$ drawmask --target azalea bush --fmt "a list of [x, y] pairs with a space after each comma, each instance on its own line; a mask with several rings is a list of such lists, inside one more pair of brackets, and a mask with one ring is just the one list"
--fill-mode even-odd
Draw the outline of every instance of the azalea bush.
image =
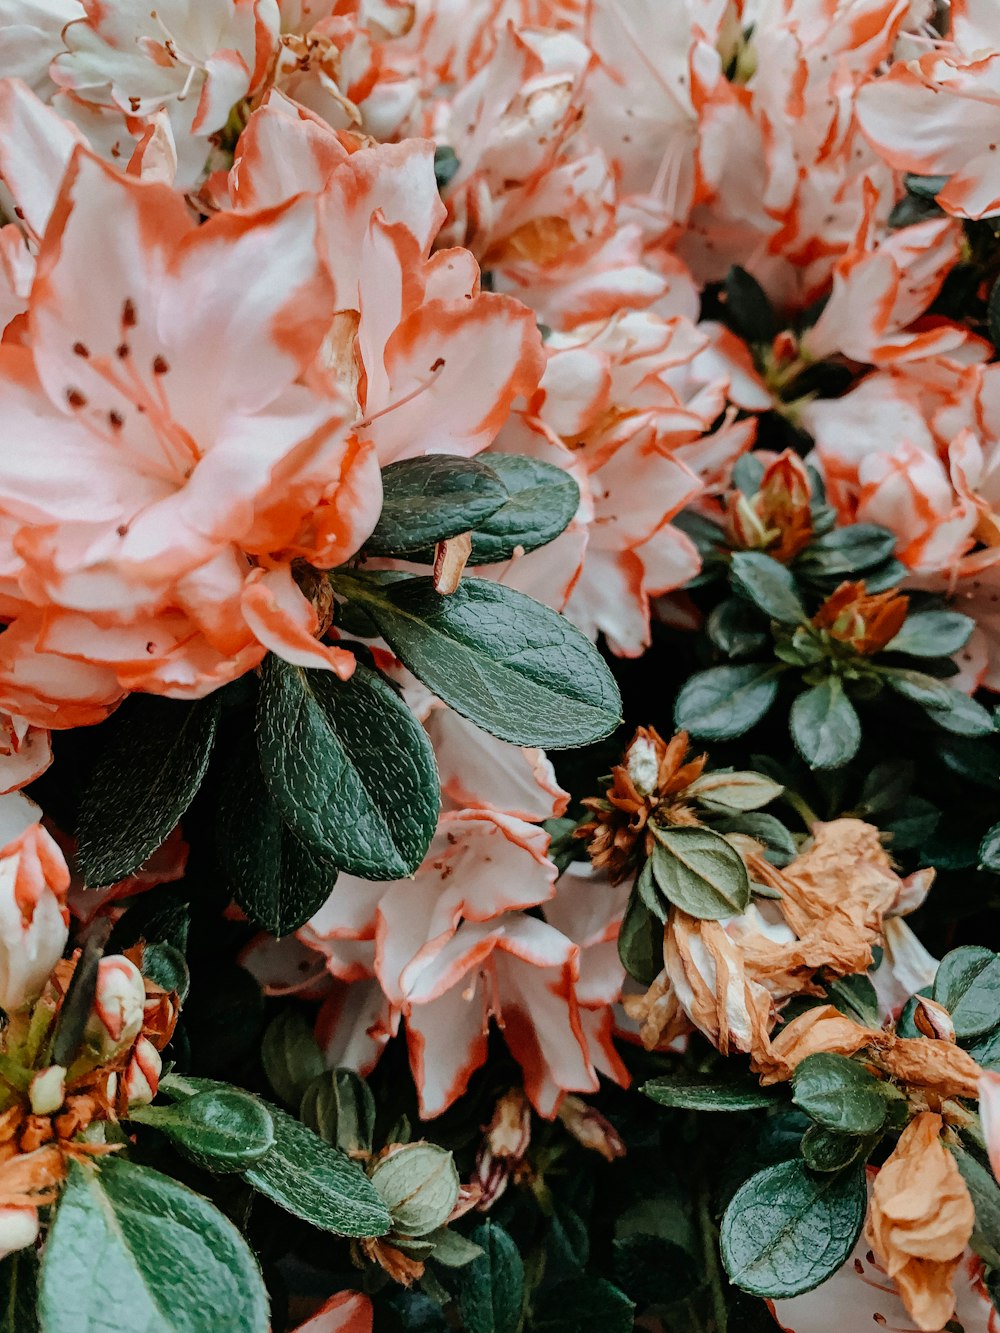
[[298, 0], [1, 0], [0, 42], [0, 1333], [630, 1333], [823, 1333], [871, 1328], [990, 1333], [1000, 1319], [1000, 7], [990, 0]]

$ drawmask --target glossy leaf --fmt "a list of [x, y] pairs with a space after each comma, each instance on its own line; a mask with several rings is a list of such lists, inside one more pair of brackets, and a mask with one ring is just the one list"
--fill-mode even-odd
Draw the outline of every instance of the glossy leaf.
[[1000, 957], [987, 948], [969, 945], [949, 952], [940, 963], [933, 987], [933, 998], [949, 1011], [958, 1041], [965, 1041], [982, 1036], [1000, 1023]]
[[764, 553], [752, 551], [740, 551], [733, 554], [731, 565], [731, 578], [735, 589], [772, 619], [784, 624], [799, 624], [807, 619], [806, 611], [799, 595], [793, 574], [788, 568]]
[[298, 1109], [304, 1093], [312, 1081], [325, 1070], [325, 1063], [311, 1026], [300, 1011], [283, 1008], [274, 1018], [265, 1031], [261, 1047], [261, 1059], [268, 1081], [276, 1094], [289, 1107]]
[[571, 475], [560, 468], [530, 457], [503, 453], [489, 454], [489, 465], [505, 486], [509, 497], [488, 519], [473, 525], [471, 565], [481, 565], [510, 559], [520, 551], [527, 552], [547, 544], [559, 536], [573, 519], [579, 506], [579, 488]]
[[905, 653], [913, 656], [933, 658], [952, 655], [965, 646], [975, 626], [974, 620], [957, 612], [944, 610], [933, 610], [913, 613], [908, 616], [901, 630], [886, 646], [885, 651]]
[[233, 1224], [206, 1199], [168, 1177], [116, 1155], [101, 1158], [99, 1167], [71, 1162], [67, 1179], [44, 1250], [38, 1306], [44, 1333], [104, 1333], [109, 1327], [154, 1330], [158, 1333], [265, 1333], [269, 1326], [267, 1296], [255, 1259]]
[[856, 711], [837, 677], [832, 675], [796, 696], [790, 712], [790, 730], [797, 750], [813, 769], [832, 769], [842, 767], [855, 756], [861, 741], [861, 725]]
[[274, 1145], [274, 1129], [272, 1117], [260, 1100], [236, 1089], [212, 1089], [168, 1106], [154, 1105], [130, 1108], [129, 1120], [152, 1127], [163, 1133], [200, 1164], [217, 1171], [234, 1171], [262, 1158]]
[[773, 1106], [782, 1096], [775, 1087], [762, 1087], [756, 1080], [723, 1078], [686, 1070], [649, 1080], [643, 1085], [642, 1092], [661, 1106], [699, 1111], [745, 1111]]
[[322, 1072], [310, 1082], [302, 1096], [300, 1108], [300, 1118], [325, 1140], [346, 1153], [372, 1152], [376, 1112], [374, 1098], [366, 1082], [354, 1070], [342, 1068]]
[[880, 1082], [859, 1063], [841, 1055], [818, 1053], [806, 1057], [796, 1068], [793, 1077], [793, 1099], [796, 1105], [820, 1125], [837, 1132], [862, 1135], [877, 1132], [886, 1121], [887, 1105]]
[[382, 471], [383, 507], [375, 529], [365, 544], [367, 553], [377, 556], [406, 555], [474, 528], [497, 511], [509, 498], [507, 488], [494, 470], [482, 461], [443, 454], [432, 454], [391, 463]]
[[470, 1239], [484, 1251], [481, 1256], [459, 1270], [458, 1305], [463, 1327], [469, 1333], [516, 1333], [520, 1324], [524, 1287], [524, 1267], [518, 1250], [508, 1233], [496, 1223], [487, 1221], [470, 1232]]
[[293, 833], [322, 856], [355, 875], [388, 881], [412, 874], [422, 861], [436, 827], [440, 798], [436, 763], [426, 733], [392, 687], [380, 675], [359, 663], [350, 681], [342, 682], [330, 672], [297, 668], [272, 655], [264, 663], [258, 712], [258, 740], [262, 771], [270, 793]]
[[705, 828], [671, 827], [654, 828], [656, 842], [652, 856], [653, 873], [659, 888], [670, 902], [692, 916], [702, 919], [722, 919], [743, 912], [750, 902], [750, 886], [746, 866], [736, 850], [723, 836]]
[[866, 1212], [867, 1198], [863, 1165], [854, 1165], [839, 1173], [812, 1174], [800, 1160], [790, 1160], [771, 1166], [751, 1177], [735, 1194], [726, 1209], [721, 1228], [721, 1251], [726, 1270], [733, 1283], [754, 1295], [769, 1298], [787, 1298], [816, 1288], [846, 1262], [860, 1234]]
[[698, 738], [720, 740], [731, 739], [744, 734], [765, 715], [775, 700], [779, 683], [774, 668], [768, 664], [715, 667], [691, 676], [679, 692], [675, 707], [675, 725]]
[[456, 711], [494, 735], [516, 744], [560, 748], [584, 745], [606, 736], [620, 721], [620, 697], [613, 677], [593, 645], [564, 618], [515, 590], [484, 580], [466, 578], [452, 596], [437, 595], [429, 578], [381, 581], [338, 575], [337, 588], [362, 602], [391, 648], [416, 677]]

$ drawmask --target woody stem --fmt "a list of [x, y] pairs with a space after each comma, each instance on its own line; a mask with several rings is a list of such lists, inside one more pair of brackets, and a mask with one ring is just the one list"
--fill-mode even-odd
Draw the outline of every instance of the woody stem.
[[723, 1290], [723, 1277], [720, 1267], [718, 1245], [718, 1232], [711, 1215], [709, 1187], [703, 1185], [698, 1191], [698, 1221], [702, 1244], [706, 1278], [709, 1286], [715, 1333], [728, 1333], [728, 1313]]

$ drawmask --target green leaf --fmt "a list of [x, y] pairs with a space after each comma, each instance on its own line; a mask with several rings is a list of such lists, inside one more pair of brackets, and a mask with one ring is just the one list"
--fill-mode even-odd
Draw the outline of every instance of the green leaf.
[[924, 673], [894, 668], [883, 668], [881, 674], [891, 688], [904, 697], [922, 707], [936, 724], [954, 734], [973, 737], [990, 735], [994, 730], [993, 719], [985, 708], [963, 693]]
[[948, 953], [939, 965], [932, 992], [933, 998], [949, 1011], [958, 1041], [967, 1041], [987, 1033], [1000, 1022], [1000, 956], [981, 946], [963, 946]]
[[220, 790], [216, 843], [221, 867], [232, 895], [252, 922], [279, 938], [296, 930], [314, 915], [331, 894], [337, 878], [335, 863], [308, 847], [291, 833], [264, 781], [253, 736], [246, 736], [235, 749]]
[[763, 553], [752, 551], [738, 551], [732, 555], [731, 574], [734, 589], [771, 618], [783, 624], [800, 624], [808, 618], [798, 592], [793, 574], [782, 564]]
[[827, 989], [830, 1000], [840, 1011], [864, 1026], [878, 1028], [881, 1024], [881, 1011], [877, 993], [873, 984], [866, 974], [854, 974], [839, 978], [829, 983]]
[[797, 846], [792, 835], [786, 826], [774, 816], [765, 812], [749, 812], [738, 816], [715, 821], [714, 828], [723, 833], [742, 833], [754, 838], [765, 846], [765, 857], [773, 864], [779, 867], [787, 865], [797, 854]]
[[650, 986], [663, 967], [663, 923], [656, 913], [650, 910], [638, 893], [633, 893], [630, 897], [618, 936], [618, 949], [619, 957], [628, 974], [645, 986]]
[[766, 647], [770, 635], [762, 624], [760, 614], [741, 598], [731, 597], [719, 603], [709, 614], [705, 627], [710, 640], [727, 656], [735, 658], [757, 654]]
[[861, 741], [860, 721], [838, 678], [832, 675], [797, 696], [790, 711], [790, 731], [797, 749], [812, 769], [827, 769], [840, 768], [855, 756]]
[[1000, 1187], [992, 1172], [980, 1163], [978, 1159], [968, 1152], [956, 1147], [951, 1147], [957, 1164], [971, 1196], [975, 1211], [974, 1229], [970, 1242], [972, 1249], [994, 1268], [1000, 1268]]
[[167, 1136], [197, 1162], [210, 1170], [235, 1171], [263, 1157], [274, 1145], [274, 1128], [271, 1116], [260, 1100], [235, 1089], [206, 1090], [184, 1101], [167, 1106], [154, 1105], [130, 1108], [128, 1119], [151, 1126]]
[[39, 1262], [36, 1250], [32, 1246], [12, 1252], [0, 1262], [0, 1333], [38, 1333], [37, 1294]]
[[740, 266], [733, 265], [728, 271], [724, 284], [727, 324], [750, 344], [769, 344], [779, 331], [778, 322], [768, 296], [756, 279]]
[[744, 1111], [773, 1106], [782, 1097], [774, 1087], [761, 1087], [757, 1081], [749, 1078], [744, 1079], [720, 1078], [713, 1075], [684, 1070], [650, 1080], [643, 1085], [641, 1091], [661, 1106], [699, 1111]]
[[615, 680], [594, 646], [563, 617], [513, 589], [482, 579], [465, 579], [454, 595], [440, 596], [428, 578], [412, 578], [388, 582], [337, 574], [337, 589], [362, 602], [391, 648], [415, 676], [456, 711], [499, 738], [521, 745], [561, 748], [580, 746], [605, 737], [619, 722], [621, 702]]
[[312, 1080], [303, 1094], [300, 1109], [300, 1118], [323, 1139], [348, 1154], [359, 1152], [371, 1153], [373, 1145], [376, 1110], [373, 1096], [365, 1080], [350, 1068], [325, 1071]]
[[480, 1256], [483, 1252], [480, 1247], [455, 1230], [444, 1226], [424, 1238], [434, 1246], [432, 1257], [434, 1261], [448, 1268], [461, 1268]]
[[680, 691], [675, 706], [675, 722], [678, 729], [686, 730], [694, 737], [718, 740], [732, 739], [745, 733], [765, 715], [775, 700], [779, 683], [774, 668], [769, 663], [752, 665], [715, 667], [691, 676]]
[[634, 1326], [635, 1306], [624, 1293], [604, 1278], [588, 1273], [583, 1273], [544, 1289], [533, 1302], [531, 1333], [593, 1333], [597, 1329], [603, 1333], [631, 1333]]
[[377, 556], [406, 555], [471, 530], [495, 513], [509, 499], [507, 489], [497, 473], [481, 461], [442, 454], [433, 454], [391, 463], [382, 471], [383, 505], [377, 525], [365, 545], [366, 553]]
[[448, 185], [460, 168], [460, 162], [452, 147], [445, 145], [438, 145], [434, 152], [434, 169], [436, 181], [438, 188], [443, 191]]
[[190, 805], [205, 776], [215, 737], [220, 702], [215, 694], [193, 703], [137, 694], [129, 698], [109, 725], [111, 737], [84, 792], [77, 827], [77, 858], [88, 887], [96, 887], [119, 882], [141, 866], [164, 841]]
[[[264, 1157], [242, 1172], [248, 1183], [280, 1207], [321, 1230], [352, 1237], [383, 1236], [390, 1228], [389, 1214], [361, 1167], [331, 1146], [297, 1120], [261, 1098], [272, 1119], [275, 1137], [274, 1145]], [[192, 1096], [204, 1090], [228, 1087], [212, 1080], [172, 1074], [160, 1082], [160, 1090], [174, 1099]]]
[[912, 613], [908, 616], [901, 630], [886, 646], [885, 651], [905, 653], [913, 656], [933, 658], [952, 655], [964, 647], [975, 627], [975, 621], [969, 617], [956, 612], [944, 610], [932, 610]]
[[836, 1132], [814, 1123], [806, 1131], [801, 1142], [801, 1150], [804, 1161], [811, 1170], [819, 1172], [836, 1172], [844, 1169], [864, 1154], [866, 1159], [878, 1137], [864, 1137]]
[[721, 1252], [727, 1272], [736, 1285], [756, 1296], [778, 1299], [791, 1297], [818, 1287], [847, 1260], [861, 1232], [867, 1205], [864, 1167], [859, 1163], [837, 1174], [811, 1174], [800, 1160], [780, 1162], [751, 1177], [735, 1194], [726, 1209], [721, 1228]]
[[796, 563], [796, 569], [808, 578], [839, 579], [861, 574], [891, 557], [896, 547], [896, 534], [875, 525], [855, 524], [837, 528], [813, 540]]
[[458, 1304], [463, 1328], [469, 1333], [516, 1333], [520, 1323], [524, 1292], [524, 1268], [516, 1246], [505, 1230], [496, 1223], [488, 1221], [471, 1231], [470, 1239], [484, 1251], [481, 1256], [459, 1270]]
[[265, 1333], [269, 1326], [267, 1295], [255, 1259], [233, 1224], [204, 1198], [166, 1176], [116, 1156], [103, 1157], [99, 1168], [70, 1162], [69, 1173], [44, 1250], [38, 1308], [45, 1333], [103, 1333], [111, 1327], [160, 1333]]
[[710, 809], [725, 812], [744, 812], [756, 810], [774, 800], [783, 793], [785, 787], [764, 775], [750, 771], [720, 771], [704, 774], [688, 787], [688, 794]]
[[141, 968], [143, 975], [167, 991], [176, 992], [181, 1003], [186, 1000], [190, 987], [190, 973], [185, 956], [181, 950], [170, 943], [161, 940], [146, 945], [143, 951]]
[[350, 680], [342, 683], [332, 672], [297, 668], [272, 655], [265, 659], [258, 710], [258, 739], [262, 771], [271, 794], [293, 833], [317, 852], [353, 874], [378, 880], [395, 880], [412, 874], [423, 860], [436, 827], [440, 803], [439, 781], [433, 752], [425, 731], [386, 680], [359, 662]]
[[991, 826], [984, 836], [979, 848], [979, 865], [981, 869], [988, 870], [995, 873], [1000, 873], [1000, 822]]
[[298, 1109], [306, 1089], [316, 1077], [325, 1071], [325, 1063], [311, 1026], [300, 1011], [284, 1008], [274, 1018], [264, 1033], [261, 1049], [262, 1064], [269, 1083], [280, 1099], [290, 1107]]
[[487, 519], [474, 525], [470, 565], [481, 565], [510, 559], [519, 551], [527, 552], [547, 544], [561, 534], [575, 516], [580, 500], [579, 489], [572, 476], [558, 467], [526, 456], [498, 453], [489, 455], [489, 465], [507, 489], [510, 498]]
[[669, 901], [690, 915], [702, 919], [717, 920], [742, 913], [750, 902], [750, 886], [746, 866], [736, 850], [723, 836], [705, 828], [652, 827], [656, 841], [651, 859], [656, 883]]
[[879, 1081], [859, 1063], [841, 1055], [818, 1053], [807, 1057], [796, 1067], [793, 1077], [793, 1101], [817, 1123], [835, 1132], [862, 1135], [875, 1133], [883, 1126], [887, 1112], [887, 1104]]
[[425, 1142], [416, 1142], [396, 1149], [386, 1156], [379, 1159], [371, 1174], [371, 1182], [391, 1215], [393, 1235], [417, 1238], [424, 1237], [444, 1225], [458, 1201], [460, 1186], [459, 1176], [451, 1153], [436, 1144]]

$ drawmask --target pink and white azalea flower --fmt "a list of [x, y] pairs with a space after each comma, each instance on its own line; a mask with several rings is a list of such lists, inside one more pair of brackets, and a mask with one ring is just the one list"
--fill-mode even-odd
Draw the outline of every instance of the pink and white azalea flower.
[[19, 792], [0, 797], [0, 1007], [12, 1014], [37, 999], [64, 949], [68, 934], [69, 914], [65, 904], [69, 883], [69, 870], [57, 845], [39, 822], [41, 810]]

